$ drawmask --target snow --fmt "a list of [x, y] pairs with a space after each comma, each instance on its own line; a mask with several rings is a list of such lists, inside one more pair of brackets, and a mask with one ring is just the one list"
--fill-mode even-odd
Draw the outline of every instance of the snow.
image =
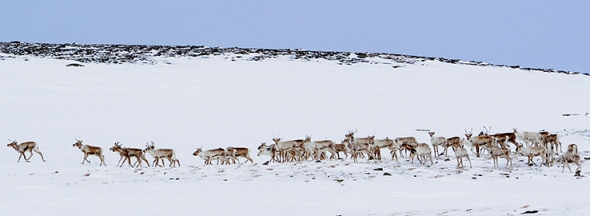
[[[159, 65], [86, 63], [83, 67], [66, 67], [71, 61], [25, 56], [0, 59], [0, 114], [0, 135], [6, 140], [37, 141], [47, 163], [35, 154], [30, 163], [16, 162], [18, 155], [13, 149], [0, 150], [1, 211], [3, 215], [239, 215], [471, 215], [518, 215], [526, 211], [538, 210], [538, 215], [582, 215], [590, 209], [585, 201], [588, 177], [577, 178], [559, 165], [551, 167], [529, 167], [523, 155], [513, 160], [515, 169], [493, 169], [492, 160], [485, 154], [481, 159], [471, 155], [473, 168], [457, 169], [454, 155], [447, 162], [441, 157], [428, 167], [402, 159], [393, 162], [387, 151], [382, 162], [342, 160], [262, 165], [269, 156], [256, 157], [257, 147], [263, 142], [271, 143], [273, 137], [296, 139], [311, 135], [313, 139], [329, 139], [340, 142], [348, 131], [357, 129], [359, 136], [374, 135], [378, 138], [414, 136], [421, 142], [430, 143], [429, 135], [420, 129], [435, 130], [437, 136], [463, 136], [466, 130], [481, 131], [483, 126], [492, 126], [492, 133], [545, 130], [559, 134], [564, 145], [576, 143], [582, 152], [582, 157], [588, 157], [590, 97], [590, 76], [534, 72], [508, 68], [461, 65], [432, 61], [396, 65], [363, 63], [342, 65], [326, 60], [304, 61], [283, 57], [258, 61], [231, 60], [231, 55], [197, 57], [157, 58]], [[174, 168], [152, 167], [144, 168], [115, 167], [120, 156], [107, 150], [117, 141], [125, 146], [142, 148], [147, 141], [154, 141], [159, 148], [174, 148], [182, 166]], [[204, 149], [233, 146], [249, 147], [255, 164], [204, 166], [202, 159], [191, 155], [201, 145]], [[108, 167], [98, 167], [98, 158], [90, 156], [92, 163], [82, 165], [82, 153], [72, 145], [77, 137], [87, 144], [103, 147]], [[582, 176], [590, 174], [583, 168]], [[507, 161], [499, 159], [502, 167]]]

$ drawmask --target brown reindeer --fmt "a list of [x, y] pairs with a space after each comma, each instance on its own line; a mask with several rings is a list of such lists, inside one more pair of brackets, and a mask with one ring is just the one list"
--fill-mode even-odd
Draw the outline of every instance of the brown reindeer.
[[101, 161], [102, 162], [98, 165], [101, 166], [104, 164], [106, 167], [106, 163], [104, 161], [104, 156], [102, 153], [102, 148], [100, 147], [87, 145], [82, 143], [84, 141], [76, 139], [76, 143], [73, 144], [73, 147], [76, 147], [80, 149], [84, 154], [84, 156], [82, 164], [84, 164], [85, 161], [89, 163], [92, 163], [86, 158], [90, 155], [94, 155], [98, 157]]
[[348, 157], [348, 155], [347, 151], [348, 151], [345, 144], [343, 143], [345, 142], [343, 142], [339, 144], [335, 144], [334, 147], [335, 152], [338, 157], [338, 159], [342, 159], [339, 154], [341, 152], [343, 152], [345, 156], [344, 160], [345, 159], [349, 158]]
[[468, 133], [465, 129], [465, 135], [466, 137], [476, 149], [476, 157], [480, 157], [481, 151], [481, 147], [485, 147], [489, 150], [491, 147], [495, 147], [494, 144], [494, 140], [492, 136], [486, 135], [483, 131], [480, 135], [473, 137], [472, 134], [472, 130]]
[[[11, 147], [15, 149], [19, 153], [19, 157], [17, 162], [20, 162], [21, 157], [25, 157], [24, 158], [26, 162], [30, 162], [29, 160], [33, 155], [32, 151], [33, 151], [39, 154], [42, 158], [43, 162], [45, 162], [44, 158], [41, 152], [39, 151], [37, 143], [36, 143], [32, 141], [24, 142], [19, 144], [18, 145], [16, 140], [13, 141], [9, 140], [10, 142], [7, 146], [7, 147]], [[28, 159], [24, 153], [29, 151], [30, 155]]]
[[[250, 156], [250, 152], [248, 148], [242, 147], [227, 147], [226, 150], [229, 157], [232, 157], [237, 159], [237, 157], [242, 157], [246, 159], [245, 163], [249, 161], [252, 163], [254, 162]], [[240, 163], [239, 161], [238, 159], [238, 163]]]
[[[113, 147], [110, 148], [111, 151], [116, 152], [121, 156], [119, 161], [117, 164], [118, 167], [120, 162], [120, 166], [121, 166], [127, 161], [131, 167], [137, 166], [141, 166], [143, 160], [144, 161], [146, 162], [148, 167], [150, 166], [148, 161], [145, 156], [142, 149], [136, 148], [132, 148], [122, 147], [122, 143], [116, 142]], [[130, 162], [131, 158], [131, 157], [135, 157], [137, 161], [132, 166]], [[120, 161], [123, 160], [123, 162]]]

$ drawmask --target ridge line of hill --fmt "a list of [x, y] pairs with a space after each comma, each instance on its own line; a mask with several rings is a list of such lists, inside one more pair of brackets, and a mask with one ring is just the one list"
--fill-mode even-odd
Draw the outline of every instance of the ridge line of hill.
[[83, 63], [99, 63], [116, 64], [129, 63], [158, 64], [152, 57], [198, 57], [227, 54], [248, 55], [246, 59], [241, 56], [235, 57], [251, 61], [261, 61], [268, 58], [275, 58], [281, 56], [289, 56], [294, 59], [308, 61], [314, 59], [323, 59], [335, 61], [342, 65], [350, 65], [360, 63], [373, 63], [367, 58], [378, 58], [392, 62], [408, 64], [412, 64], [429, 60], [453, 64], [481, 66], [502, 67], [531, 71], [553, 73], [590, 75], [589, 73], [584, 73], [561, 70], [536, 68], [493, 64], [480, 61], [469, 61], [458, 59], [451, 59], [440, 57], [430, 57], [400, 54], [332, 51], [316, 51], [296, 49], [274, 49], [229, 47], [228, 48], [199, 46], [143, 45], [101, 44], [84, 44], [68, 43], [64, 44], [44, 43], [33, 43], [14, 41], [10, 42], [0, 42], [0, 53], [20, 56], [27, 55], [65, 60], [71, 60]]

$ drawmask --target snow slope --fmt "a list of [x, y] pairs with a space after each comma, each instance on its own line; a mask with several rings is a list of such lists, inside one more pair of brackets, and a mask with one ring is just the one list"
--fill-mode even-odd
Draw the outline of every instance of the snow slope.
[[[415, 64], [394, 62], [390, 64], [364, 63], [345, 65], [322, 59], [304, 61], [285, 56], [259, 61], [235, 60], [238, 54], [227, 54], [196, 57], [155, 57], [156, 64], [104, 64], [88, 63], [81, 67], [65, 67], [74, 61], [3, 54], [0, 63], [0, 114], [0, 138], [38, 142], [47, 162], [43, 163], [35, 154], [30, 163], [16, 162], [18, 155], [12, 148], [0, 152], [0, 179], [2, 183], [0, 209], [3, 215], [196, 215], [434, 215], [497, 215], [502, 214], [515, 215], [535, 210], [544, 215], [580, 215], [590, 210], [585, 194], [588, 178], [575, 178], [570, 172], [561, 173], [562, 167], [528, 167], [522, 156], [514, 160], [515, 169], [494, 169], [490, 159], [472, 157], [473, 169], [457, 169], [454, 157], [447, 161], [438, 158], [429, 168], [405, 160], [391, 161], [388, 152], [385, 161], [355, 163], [350, 160], [262, 165], [269, 157], [255, 157], [261, 142], [271, 143], [273, 137], [295, 139], [310, 135], [315, 139], [342, 140], [347, 131], [358, 129], [359, 136], [374, 135], [378, 138], [388, 137], [415, 136], [419, 142], [431, 143], [425, 129], [436, 131], [439, 136], [463, 136], [465, 130], [481, 131], [483, 126], [492, 126], [492, 132], [529, 131], [545, 130], [559, 134], [563, 144], [577, 143], [584, 157], [588, 157], [590, 97], [590, 76], [527, 71], [503, 67], [488, 67], [452, 64], [436, 61], [422, 61]], [[117, 141], [132, 147], [143, 147], [146, 141], [154, 141], [157, 147], [174, 148], [183, 166], [175, 168], [115, 168], [119, 156], [107, 150]], [[255, 164], [223, 166], [204, 166], [202, 159], [191, 156], [194, 150], [201, 146], [205, 149], [232, 146], [250, 147]], [[98, 159], [90, 157], [92, 164], [81, 164], [82, 153], [72, 146], [77, 137], [86, 143], [103, 147], [108, 167], [98, 167]]]

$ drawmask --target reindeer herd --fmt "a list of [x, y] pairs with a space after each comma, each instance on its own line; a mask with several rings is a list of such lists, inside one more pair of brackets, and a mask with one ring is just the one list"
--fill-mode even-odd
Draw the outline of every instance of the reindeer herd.
[[[490, 134], [491, 127], [484, 127], [485, 130], [474, 136], [471, 129], [470, 131], [465, 130], [464, 137], [456, 136], [448, 137], [435, 136], [435, 132], [429, 131], [428, 133], [431, 139], [431, 144], [417, 142], [416, 137], [406, 137], [375, 139], [375, 136], [355, 137], [356, 130], [346, 133], [343, 140], [339, 143], [329, 140], [312, 141], [310, 135], [303, 139], [299, 139], [284, 141], [280, 138], [273, 138], [274, 144], [262, 143], [258, 148], [258, 156], [266, 155], [271, 157], [269, 162], [292, 162], [306, 161], [312, 159], [316, 161], [327, 159], [341, 159], [340, 153], [343, 153], [346, 159], [350, 156], [353, 161], [357, 162], [359, 158], [367, 158], [367, 162], [382, 160], [381, 154], [384, 149], [389, 150], [392, 160], [398, 161], [399, 157], [404, 157], [413, 164], [415, 158], [423, 165], [434, 164], [433, 157], [444, 156], [447, 160], [449, 157], [449, 147], [454, 153], [458, 168], [464, 168], [464, 160], [468, 161], [470, 168], [472, 167], [470, 153], [479, 158], [483, 155], [489, 155], [493, 162], [495, 170], [499, 167], [499, 158], [507, 160], [504, 168], [512, 169], [514, 165], [512, 160], [519, 155], [527, 157], [527, 164], [535, 165], [533, 158], [538, 157], [542, 159], [540, 166], [545, 165], [551, 168], [556, 161], [562, 163], [562, 173], [567, 168], [572, 172], [569, 164], [577, 164], [577, 170], [581, 170], [581, 163], [576, 144], [570, 144], [564, 154], [558, 134], [552, 134], [545, 131], [539, 132], [520, 132], [514, 127], [513, 132]], [[510, 145], [514, 145], [514, 151], [511, 150]], [[441, 154], [439, 147], [443, 150]]]
[[[270, 144], [262, 143], [258, 148], [258, 156], [270, 156], [269, 162], [283, 163], [288, 162], [315, 161], [351, 158], [354, 162], [358, 162], [359, 158], [365, 158], [369, 161], [382, 161], [382, 150], [389, 150], [392, 160], [398, 161], [400, 156], [413, 163], [415, 157], [421, 165], [434, 164], [433, 157], [437, 159], [441, 156], [449, 160], [449, 148], [453, 151], [457, 162], [457, 168], [464, 168], [464, 160], [469, 161], [469, 167], [472, 167], [470, 153], [479, 158], [487, 154], [493, 160], [494, 168], [498, 169], [500, 157], [506, 160], [505, 168], [513, 168], [513, 159], [519, 155], [527, 157], [527, 164], [535, 166], [534, 157], [541, 157], [540, 167], [544, 164], [549, 167], [553, 166], [555, 162], [560, 162], [564, 173], [566, 166], [571, 173], [570, 163], [577, 165], [577, 171], [581, 170], [581, 158], [576, 144], [569, 144], [564, 153], [558, 135], [545, 132], [520, 132], [514, 127], [513, 132], [489, 134], [491, 127], [484, 127], [484, 131], [473, 137], [472, 130], [465, 130], [464, 138], [459, 136], [447, 137], [435, 136], [435, 132], [429, 130], [430, 144], [417, 142], [416, 137], [406, 137], [375, 139], [375, 136], [359, 137], [355, 136], [356, 130], [347, 132], [340, 144], [330, 140], [313, 140], [308, 134], [304, 139], [284, 140], [277, 137], [272, 139], [274, 143]], [[165, 166], [164, 159], [168, 160], [170, 167], [180, 166], [180, 162], [176, 157], [176, 153], [174, 149], [156, 148], [154, 142], [146, 143], [145, 149], [124, 147], [118, 141], [109, 150], [120, 155], [117, 165], [121, 167], [126, 163], [131, 167], [141, 167], [143, 162], [150, 166], [145, 154], [148, 154], [153, 158], [152, 166]], [[228, 147], [205, 150], [198, 148], [192, 155], [203, 158], [205, 165], [212, 165], [214, 159], [218, 165], [240, 163], [239, 158], [245, 159], [244, 163], [249, 161], [253, 163], [249, 149], [244, 147]], [[20, 143], [10, 140], [7, 147], [11, 147], [19, 153], [18, 163], [23, 158], [28, 163], [33, 155], [33, 151], [41, 156], [45, 163], [43, 155], [39, 150], [37, 143], [31, 141]], [[90, 163], [88, 156], [97, 156], [100, 160], [99, 166], [106, 165], [101, 147], [84, 144], [82, 140], [77, 139], [73, 145], [83, 153], [82, 165], [86, 162]], [[509, 146], [514, 145], [514, 152]], [[28, 159], [24, 152], [29, 152]], [[444, 151], [439, 153], [439, 147]], [[133, 157], [135, 162], [131, 163]]]

